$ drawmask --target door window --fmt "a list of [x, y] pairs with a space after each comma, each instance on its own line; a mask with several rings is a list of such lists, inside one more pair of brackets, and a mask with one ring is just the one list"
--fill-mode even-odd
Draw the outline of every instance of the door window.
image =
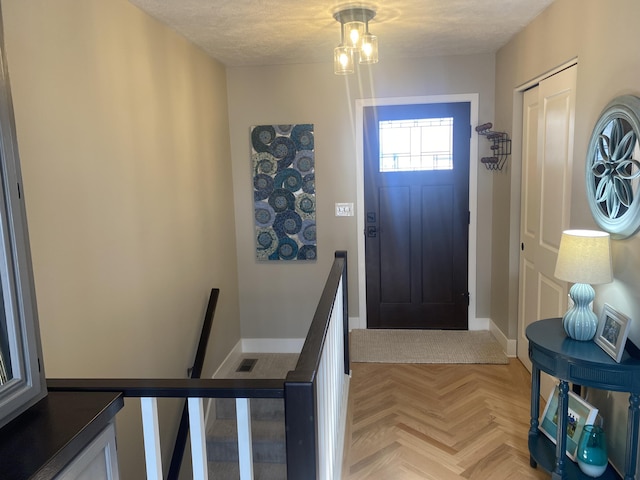
[[379, 121], [380, 152], [380, 172], [424, 171], [429, 170], [453, 170], [453, 117], [444, 117], [442, 118], [434, 118], [391, 120]]

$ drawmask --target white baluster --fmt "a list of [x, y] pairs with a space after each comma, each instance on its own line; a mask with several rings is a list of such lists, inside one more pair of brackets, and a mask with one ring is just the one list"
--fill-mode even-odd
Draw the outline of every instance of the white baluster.
[[208, 480], [207, 456], [206, 451], [206, 436], [204, 422], [204, 406], [202, 398], [188, 398], [189, 418], [189, 423], [192, 455], [193, 475], [193, 480]]
[[246, 398], [236, 398], [237, 429], [238, 433], [238, 446], [239, 460], [240, 480], [253, 480], [254, 476], [253, 469], [252, 442], [250, 407], [250, 399]]
[[141, 406], [143, 429], [143, 435], [145, 451], [145, 457], [147, 476], [147, 480], [163, 480], [161, 456], [157, 404], [157, 399], [153, 397], [141, 397]]

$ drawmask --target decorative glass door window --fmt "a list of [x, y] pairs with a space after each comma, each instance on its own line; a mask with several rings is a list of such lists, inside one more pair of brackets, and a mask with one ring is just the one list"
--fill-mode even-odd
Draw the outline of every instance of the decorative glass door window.
[[453, 170], [453, 117], [406, 120], [391, 120], [379, 122], [380, 146], [380, 172], [397, 172], [431, 170]]

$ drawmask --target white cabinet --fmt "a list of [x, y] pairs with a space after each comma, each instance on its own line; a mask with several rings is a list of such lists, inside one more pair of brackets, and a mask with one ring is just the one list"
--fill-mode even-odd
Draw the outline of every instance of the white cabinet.
[[103, 430], [72, 462], [55, 480], [119, 480], [115, 434], [115, 428], [112, 422], [108, 427]]

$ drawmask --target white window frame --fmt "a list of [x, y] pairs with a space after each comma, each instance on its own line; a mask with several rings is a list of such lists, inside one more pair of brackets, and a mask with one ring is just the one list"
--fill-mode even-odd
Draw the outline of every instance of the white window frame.
[[0, 386], [0, 428], [45, 396], [47, 392], [38, 323], [24, 200], [10, 85], [5, 52], [2, 25], [2, 16], [0, 11], [0, 200], [0, 285], [7, 328], [11, 362], [10, 380]]

